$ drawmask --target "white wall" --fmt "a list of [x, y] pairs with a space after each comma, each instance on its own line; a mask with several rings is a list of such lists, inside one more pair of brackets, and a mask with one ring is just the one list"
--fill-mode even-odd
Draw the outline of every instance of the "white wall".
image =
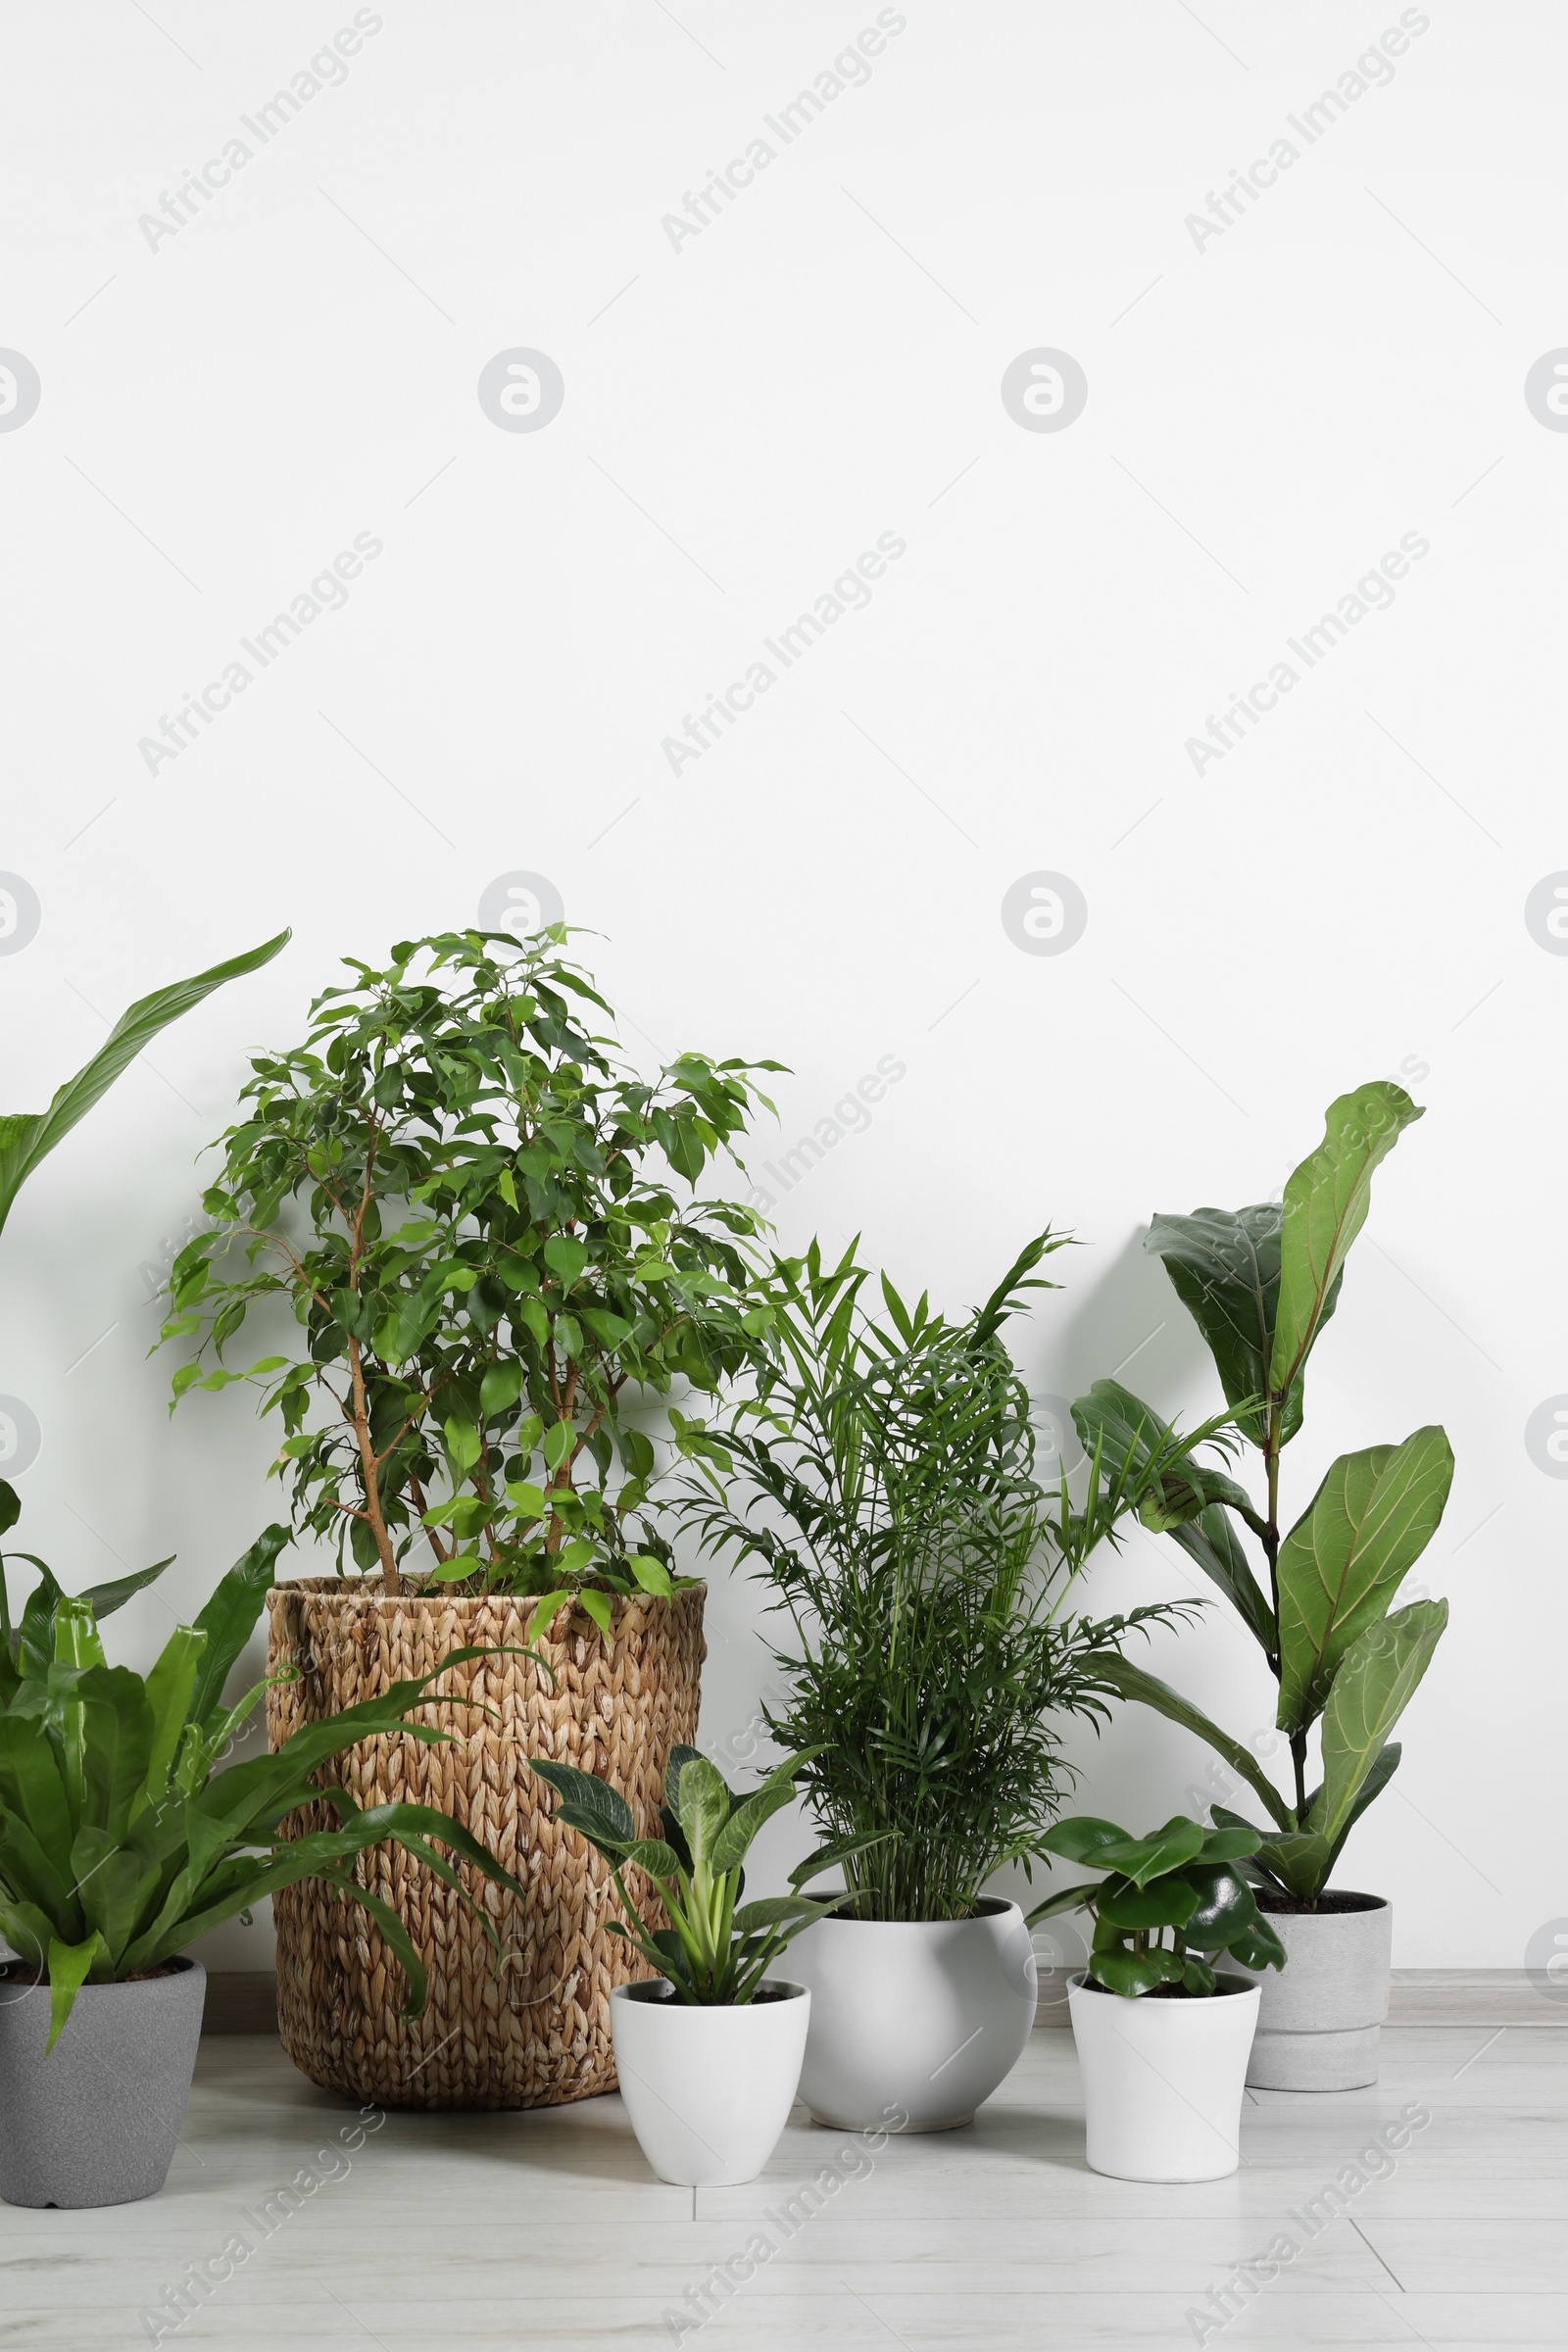
[[[1332, 1453], [1443, 1420], [1459, 1471], [1425, 1581], [1453, 1599], [1453, 1627], [1406, 1722], [1406, 1764], [1352, 1844], [1348, 1878], [1394, 1893], [1398, 1963], [1521, 1965], [1532, 1934], [1567, 1907], [1556, 1764], [1568, 1488], [1526, 1452], [1527, 1416], [1568, 1387], [1561, 1214], [1561, 1019], [1568, 968], [1526, 928], [1526, 894], [1567, 862], [1557, 718], [1566, 441], [1526, 407], [1526, 369], [1568, 340], [1562, 304], [1561, 11], [1432, 5], [1385, 79], [1310, 143], [1287, 124], [1401, 20], [1399, 7], [907, 5], [870, 71], [787, 145], [763, 124], [879, 18], [876, 6], [379, 7], [347, 72], [263, 145], [240, 125], [355, 17], [343, 6], [32, 5], [7, 11], [3, 343], [38, 369], [38, 411], [0, 441], [10, 719], [0, 863], [37, 893], [37, 936], [0, 958], [5, 1104], [36, 1105], [134, 994], [293, 924], [292, 950], [165, 1037], [26, 1192], [4, 1240], [0, 1383], [42, 1426], [22, 1533], [75, 1585], [174, 1549], [179, 1565], [119, 1622], [143, 1661], [275, 1507], [268, 1437], [233, 1393], [167, 1412], [148, 1281], [196, 1202], [196, 1152], [224, 1123], [249, 1049], [292, 1037], [337, 956], [470, 917], [498, 874], [545, 875], [589, 943], [633, 1050], [775, 1054], [786, 1147], [887, 1055], [907, 1074], [776, 1208], [785, 1243], [862, 1230], [870, 1256], [958, 1307], [1049, 1218], [1082, 1241], [1023, 1343], [1032, 1383], [1067, 1396], [1115, 1364], [1160, 1406], [1197, 1414], [1215, 1401], [1204, 1355], [1139, 1238], [1151, 1210], [1263, 1198], [1317, 1139], [1326, 1102], [1363, 1077], [1403, 1073], [1429, 1113], [1383, 1171], [1288, 1465], [1298, 1507]], [[1176, 1808], [1207, 1751], [1131, 1713], [1085, 1753], [1089, 1803], [1141, 1824]], [[1267, 1677], [1220, 1613], [1152, 1660], [1243, 1734], [1269, 1722]], [[715, 1591], [706, 1732], [741, 1730], [763, 1673], [750, 1593]], [[524, 346], [559, 365], [565, 402], [541, 431], [500, 431], [475, 397], [485, 363]], [[1044, 346], [1080, 363], [1088, 405], [1062, 431], [1022, 430], [998, 394], [1007, 365]], [[1008, 888], [1044, 869], [1077, 884], [1088, 927], [1066, 954], [1020, 953], [1000, 914]], [[906, 551], [788, 672], [760, 649], [885, 533]], [[383, 550], [264, 674], [239, 649], [361, 533]], [[1409, 533], [1428, 551], [1314, 668], [1284, 650]], [[780, 674], [719, 744], [673, 769], [661, 742], [759, 658]], [[675, 244], [661, 220], [760, 134], [778, 152], [722, 216]], [[1186, 742], [1283, 659], [1300, 679], [1237, 749], [1197, 762]], [[1137, 1538], [1093, 1582], [1106, 1608], [1189, 1589], [1178, 1556]], [[1185, 219], [1283, 136], [1299, 154], [1224, 233], [1197, 237]], [[137, 746], [238, 655], [252, 681], [175, 759]], [[172, 235], [137, 223], [237, 134], [252, 157]], [[243, 1966], [265, 1947], [236, 1927], [221, 1951]]]

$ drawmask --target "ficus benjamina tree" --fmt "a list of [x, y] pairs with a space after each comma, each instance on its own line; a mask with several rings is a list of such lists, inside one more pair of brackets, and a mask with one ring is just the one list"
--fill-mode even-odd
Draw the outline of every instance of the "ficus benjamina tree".
[[[782, 1066], [683, 1054], [650, 1082], [630, 1072], [591, 1021], [611, 1008], [564, 950], [559, 924], [520, 945], [513, 934], [466, 930], [397, 944], [384, 967], [348, 959], [353, 978], [317, 998], [301, 1044], [254, 1058], [240, 1121], [221, 1139], [222, 1169], [203, 1198], [210, 1224], [174, 1260], [165, 1337], [195, 1343], [173, 1395], [249, 1380], [283, 1426], [275, 1470], [291, 1484], [296, 1520], [399, 1592], [405, 1569], [460, 1591], [535, 1594], [534, 1632], [571, 1595], [607, 1631], [612, 1592], [671, 1591], [669, 1545], [641, 1516], [656, 1453], [627, 1407], [662, 1399], [678, 1437], [686, 1425], [676, 1397], [714, 1391], [753, 1359], [771, 1313], [748, 1295], [758, 1213], [734, 1201], [694, 1197], [708, 1163], [733, 1148], [759, 1096], [753, 1074]], [[276, 1300], [293, 1310], [298, 1345], [233, 1367], [225, 1353], [255, 1311]]]
[[[1235, 1607], [1278, 1683], [1277, 1728], [1289, 1741], [1293, 1787], [1281, 1793], [1250, 1750], [1161, 1681], [1125, 1658], [1104, 1660], [1101, 1672], [1122, 1691], [1204, 1739], [1258, 1798], [1272, 1825], [1243, 1867], [1286, 1905], [1316, 1909], [1350, 1829], [1397, 1769], [1401, 1749], [1390, 1735], [1426, 1670], [1448, 1616], [1446, 1600], [1422, 1598], [1395, 1608], [1397, 1589], [1441, 1522], [1454, 1466], [1446, 1432], [1434, 1425], [1335, 1459], [1298, 1520], [1281, 1528], [1283, 1453], [1303, 1426], [1303, 1370], [1338, 1302], [1348, 1252], [1367, 1218], [1372, 1174], [1422, 1109], [1393, 1081], [1360, 1085], [1329, 1105], [1323, 1144], [1290, 1175], [1281, 1201], [1154, 1217], [1147, 1240], [1211, 1350], [1236, 1429], [1261, 1457], [1262, 1503], [1227, 1473], [1189, 1457], [1171, 1465], [1166, 1423], [1114, 1381], [1101, 1380], [1072, 1408], [1083, 1443], [1136, 1472], [1149, 1463], [1140, 1508], [1146, 1526], [1169, 1536]], [[1321, 1783], [1308, 1788], [1309, 1734], [1320, 1724]], [[1213, 1806], [1215, 1823], [1250, 1828], [1239, 1814]], [[1243, 1530], [1261, 1553], [1261, 1581], [1249, 1558]]]

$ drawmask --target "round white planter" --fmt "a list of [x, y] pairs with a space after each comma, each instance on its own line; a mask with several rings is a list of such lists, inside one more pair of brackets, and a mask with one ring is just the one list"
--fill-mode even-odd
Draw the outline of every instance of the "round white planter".
[[657, 2175], [667, 2182], [696, 2186], [746, 2182], [758, 2177], [779, 2139], [796, 2094], [810, 2010], [810, 1994], [799, 1984], [770, 1982], [768, 1988], [789, 1996], [780, 2000], [728, 2007], [696, 2007], [679, 2002], [657, 1980], [617, 1985], [611, 1993], [610, 2014], [619, 2089], [640, 2146]]
[[1207, 1998], [1128, 1998], [1091, 1987], [1081, 1973], [1070, 1980], [1069, 2002], [1086, 2104], [1088, 2164], [1099, 2173], [1148, 2182], [1199, 2180], [1226, 2177], [1238, 2169], [1240, 2118], [1249, 2053], [1258, 2014], [1259, 1988], [1235, 1977], [1220, 1975], [1221, 1991]]
[[801, 2089], [815, 2122], [835, 2128], [938, 2131], [967, 2124], [1020, 2058], [1036, 2016], [1036, 1960], [1019, 1906], [1011, 1902], [983, 1897], [974, 1916], [961, 1920], [927, 1922], [864, 1922], [831, 1915], [808, 1930], [790, 1947], [794, 1972], [814, 1993]]
[[1284, 1942], [1289, 1957], [1284, 1970], [1260, 1972], [1261, 2008], [1247, 2080], [1253, 2086], [1297, 2090], [1346, 2090], [1371, 2084], [1377, 2081], [1381, 2024], [1388, 2013], [1393, 1908], [1384, 1898], [1356, 1895], [1356, 1909], [1316, 1913], [1267, 1912], [1268, 1922]]

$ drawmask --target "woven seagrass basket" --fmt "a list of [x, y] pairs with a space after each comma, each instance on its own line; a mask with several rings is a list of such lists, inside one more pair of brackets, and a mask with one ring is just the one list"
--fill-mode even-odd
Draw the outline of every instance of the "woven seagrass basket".
[[[616, 2087], [608, 2001], [613, 1985], [649, 1973], [626, 1941], [602, 1931], [619, 1913], [606, 1865], [576, 1834], [556, 1827], [525, 1756], [568, 1761], [612, 1780], [630, 1803], [643, 1835], [655, 1835], [668, 1750], [697, 1735], [705, 1590], [696, 1585], [664, 1598], [616, 1598], [608, 1638], [580, 1611], [561, 1611], [541, 1647], [557, 1677], [556, 1687], [523, 1657], [475, 1662], [452, 1670], [441, 1690], [487, 1702], [491, 1714], [442, 1698], [414, 1717], [458, 1736], [443, 1745], [395, 1737], [366, 1740], [322, 1769], [320, 1781], [343, 1787], [362, 1808], [398, 1798], [434, 1806], [465, 1824], [530, 1890], [525, 1904], [466, 1868], [463, 1875], [500, 1931], [502, 1962], [466, 1904], [401, 1848], [388, 1842], [357, 1858], [355, 1875], [398, 1911], [429, 1973], [429, 1999], [421, 2019], [400, 2017], [406, 1979], [368, 1913], [318, 1881], [306, 1881], [274, 1896], [280, 2034], [289, 2058], [318, 2085], [359, 2101], [418, 2108], [519, 2108], [569, 2102]], [[273, 1749], [300, 1724], [324, 1718], [436, 1666], [449, 1651], [470, 1645], [524, 1647], [532, 1600], [385, 1595], [377, 1579], [281, 1584], [269, 1594], [269, 1673], [292, 1663], [301, 1679], [268, 1692], [269, 1739]], [[337, 1816], [323, 1803], [289, 1817], [287, 1836], [330, 1826]]]

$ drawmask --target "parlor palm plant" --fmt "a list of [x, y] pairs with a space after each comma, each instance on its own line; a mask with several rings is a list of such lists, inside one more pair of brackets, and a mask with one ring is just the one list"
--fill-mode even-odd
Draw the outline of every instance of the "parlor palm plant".
[[1035, 1271], [1067, 1238], [1047, 1232], [1030, 1243], [982, 1307], [957, 1321], [905, 1300], [884, 1276], [881, 1317], [868, 1310], [854, 1245], [837, 1266], [825, 1268], [814, 1245], [804, 1260], [774, 1259], [767, 1293], [777, 1343], [750, 1396], [733, 1408], [685, 1487], [680, 1509], [707, 1550], [756, 1562], [795, 1638], [776, 1657], [791, 1691], [766, 1722], [785, 1749], [804, 1754], [800, 1782], [826, 1837], [852, 1850], [844, 1867], [858, 1920], [921, 1921], [967, 1918], [997, 1871], [1039, 1858], [1071, 1773], [1061, 1754], [1064, 1719], [1104, 1720], [1113, 1686], [1106, 1672], [1130, 1631], [1180, 1613], [1162, 1605], [1096, 1620], [1070, 1609], [1077, 1580], [1098, 1543], [1110, 1540], [1153, 1478], [1220, 1424], [1183, 1440], [1168, 1431], [1151, 1458], [1112, 1465], [1094, 1447], [1083, 1505], [1073, 1505], [1064, 1473], [1053, 1493], [1037, 1483], [1028, 1393], [1001, 1335], [1033, 1291], [1056, 1287]]

